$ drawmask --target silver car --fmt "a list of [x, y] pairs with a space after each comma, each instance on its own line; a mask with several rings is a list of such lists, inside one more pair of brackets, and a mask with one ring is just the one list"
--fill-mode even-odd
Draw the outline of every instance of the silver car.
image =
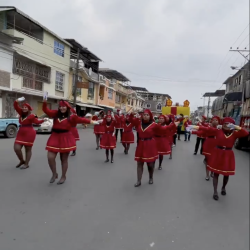
[[43, 114], [43, 115], [38, 118], [38, 119], [42, 119], [47, 118], [47, 119], [48, 120], [43, 123], [39, 125], [34, 124], [33, 126], [34, 128], [37, 132], [38, 133], [51, 133], [52, 131], [53, 123], [53, 119], [49, 118], [46, 114]]

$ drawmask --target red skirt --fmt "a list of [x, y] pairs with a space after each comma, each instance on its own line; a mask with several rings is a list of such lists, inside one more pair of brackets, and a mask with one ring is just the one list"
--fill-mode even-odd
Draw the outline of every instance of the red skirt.
[[53, 152], [57, 152], [64, 153], [70, 152], [74, 150], [76, 150], [76, 141], [72, 133], [69, 131], [70, 132], [60, 133], [52, 132], [47, 142], [46, 150]]
[[108, 133], [104, 133], [101, 138], [100, 143], [100, 148], [107, 149], [112, 149], [116, 148], [116, 137], [112, 135], [114, 134]]
[[123, 132], [122, 136], [121, 143], [125, 143], [129, 144], [134, 143], [134, 133], [131, 131], [127, 132]]
[[207, 137], [205, 140], [204, 144], [203, 145], [203, 150], [202, 154], [206, 156], [210, 156], [216, 145], [216, 139], [214, 138]]
[[103, 125], [94, 125], [94, 134], [104, 134], [105, 133], [105, 129]]
[[19, 129], [15, 140], [15, 144], [17, 144], [27, 146], [33, 146], [33, 144], [35, 140], [36, 136], [36, 132], [33, 128], [32, 126], [28, 127], [20, 127], [20, 129]]
[[233, 175], [235, 175], [235, 158], [233, 150], [226, 150], [220, 149], [215, 147], [209, 160], [209, 162], [207, 165], [208, 169], [213, 172], [216, 173], [226, 176]]
[[168, 141], [168, 137], [155, 137], [156, 144], [159, 156], [160, 155], [167, 155], [171, 153], [171, 149], [169, 139]]
[[154, 138], [150, 140], [141, 141], [143, 140], [139, 139], [135, 153], [135, 161], [144, 162], [154, 162], [157, 158], [158, 160], [158, 152], [156, 142]]
[[79, 130], [75, 127], [71, 127], [71, 130], [70, 130], [74, 137], [76, 141], [79, 141], [80, 139], [78, 131]]

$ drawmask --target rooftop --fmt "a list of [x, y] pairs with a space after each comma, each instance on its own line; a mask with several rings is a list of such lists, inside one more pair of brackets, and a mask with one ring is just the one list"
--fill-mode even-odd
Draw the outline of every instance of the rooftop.
[[130, 80], [122, 74], [119, 72], [118, 71], [107, 68], [100, 68], [99, 71], [99, 73], [109, 79], [115, 79], [121, 82], [129, 82]]
[[218, 90], [214, 92], [207, 92], [202, 96], [205, 97], [218, 97], [226, 95], [225, 94], [225, 90]]
[[131, 86], [132, 89], [137, 92], [143, 94], [156, 95], [160, 95], [165, 96], [170, 99], [172, 99], [170, 98], [172, 97], [167, 94], [161, 93], [149, 92], [146, 88], [142, 87]]

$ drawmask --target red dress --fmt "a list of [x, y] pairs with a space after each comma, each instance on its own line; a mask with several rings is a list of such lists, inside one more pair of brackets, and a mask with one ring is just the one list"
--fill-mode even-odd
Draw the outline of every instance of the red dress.
[[171, 147], [172, 147], [174, 138], [174, 136], [177, 132], [177, 127], [174, 122], [172, 122], [168, 125], [172, 125], [173, 123], [173, 125], [168, 134], [168, 140]]
[[[104, 126], [102, 125], [104, 124], [98, 124], [94, 125], [94, 134], [104, 134], [105, 130]], [[99, 116], [93, 116], [92, 120], [96, 121], [101, 120], [97, 117]]]
[[124, 117], [123, 115], [118, 115], [120, 116], [116, 115], [115, 116], [116, 125], [115, 123], [115, 129], [121, 129], [124, 127], [122, 125]]
[[82, 124], [89, 124], [90, 122], [91, 121], [85, 118], [81, 118], [76, 115], [73, 115], [69, 117], [62, 119], [57, 118], [58, 112], [58, 110], [52, 110], [48, 109], [47, 104], [45, 101], [43, 104], [43, 112], [49, 116], [50, 118], [54, 118], [53, 128], [52, 129], [52, 133], [49, 138], [47, 142], [46, 150], [53, 152], [67, 153], [71, 151], [76, 150], [76, 142], [75, 138], [71, 132], [72, 126], [77, 126], [75, 125], [79, 123]]
[[171, 129], [171, 126], [168, 126], [164, 127], [153, 122], [147, 127], [144, 130], [141, 123], [142, 122], [138, 119], [134, 120], [134, 122], [137, 129], [138, 135], [139, 133], [139, 138], [135, 154], [135, 161], [144, 162], [154, 162], [158, 157], [158, 150], [157, 148], [156, 141], [155, 138], [154, 140], [155, 132], [159, 126], [163, 131], [164, 129], [169, 130]]
[[70, 130], [74, 137], [76, 141], [79, 141], [80, 139], [77, 127], [77, 124], [81, 123], [81, 117], [76, 116], [78, 115], [73, 114], [73, 115], [70, 116], [75, 116], [77, 117], [73, 119], [72, 126]]
[[131, 122], [129, 122], [123, 121], [122, 125], [123, 131], [121, 142], [121, 143], [125, 143], [129, 144], [134, 143], [134, 135], [133, 130], [134, 124]]
[[169, 128], [169, 130], [163, 130], [162, 128], [168, 127], [166, 126], [168, 125], [161, 126], [163, 125], [159, 125], [155, 130], [155, 139], [158, 152], [159, 155], [166, 155], [171, 154], [171, 148], [170, 135], [172, 135], [172, 128], [175, 126], [172, 124], [168, 126]]
[[109, 126], [108, 124], [107, 126], [106, 122], [103, 122], [102, 125], [103, 125], [105, 129], [105, 133], [102, 136], [100, 142], [100, 148], [107, 149], [112, 149], [116, 148], [116, 137], [112, 134], [114, 134], [115, 126], [115, 121], [112, 121]]
[[15, 145], [16, 144], [27, 146], [33, 146], [36, 136], [36, 132], [34, 129], [32, 124], [41, 124], [45, 121], [37, 119], [35, 115], [33, 114], [31, 114], [24, 118], [21, 117], [23, 113], [17, 102], [15, 100], [14, 105], [14, 107], [16, 111], [19, 115], [19, 119], [20, 127], [17, 134], [15, 141]]
[[244, 129], [242, 129], [238, 131], [233, 131], [229, 136], [225, 135], [224, 131], [219, 129], [210, 127], [205, 128], [203, 127], [198, 128], [216, 137], [215, 147], [212, 149], [211, 153], [211, 158], [209, 163], [207, 166], [209, 170], [215, 173], [221, 174], [225, 176], [234, 175], [235, 173], [235, 158], [234, 153], [232, 149], [234, 145], [235, 140], [238, 138], [247, 136], [249, 133]]

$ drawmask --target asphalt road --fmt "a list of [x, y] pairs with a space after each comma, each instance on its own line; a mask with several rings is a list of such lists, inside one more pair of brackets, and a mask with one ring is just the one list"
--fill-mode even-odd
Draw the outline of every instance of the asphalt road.
[[[205, 182], [205, 171], [202, 163], [203, 155], [193, 156], [195, 137], [189, 142], [180, 141], [174, 149], [173, 160], [165, 158], [162, 171], [155, 170], [154, 185], [148, 185], [148, 175], [145, 168], [142, 186], [136, 189], [133, 185], [136, 181], [136, 165], [134, 158], [135, 145], [131, 146], [129, 155], [124, 155], [120, 142], [115, 152], [114, 164], [104, 163], [105, 155], [103, 150], [95, 151], [95, 139], [91, 129], [80, 130], [81, 140], [78, 144], [77, 156], [70, 158], [70, 165], [66, 183], [60, 186], [48, 183], [51, 175], [47, 162], [45, 147], [48, 135], [38, 135], [33, 150], [33, 155], [29, 170], [14, 169], [18, 162], [12, 149], [14, 140], [0, 138], [0, 249], [7, 250], [143, 250], [151, 249], [158, 250], [249, 250], [249, 153], [241, 151], [236, 151], [236, 158], [237, 170], [236, 175], [230, 178], [227, 190], [228, 194], [217, 202], [212, 199], [212, 182]], [[60, 174], [60, 166], [58, 160], [58, 169]]]

